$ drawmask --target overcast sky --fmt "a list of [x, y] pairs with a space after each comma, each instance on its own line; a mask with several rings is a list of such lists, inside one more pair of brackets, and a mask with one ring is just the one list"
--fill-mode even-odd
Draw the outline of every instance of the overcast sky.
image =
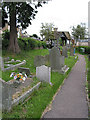
[[69, 32], [71, 31], [70, 27], [73, 26], [77, 26], [75, 25], [82, 23], [80, 22], [85, 23], [86, 23], [88, 27], [88, 3], [90, 0], [52, 0], [48, 2], [48, 4], [43, 5], [43, 7], [38, 8], [38, 12], [35, 18], [32, 22], [32, 25], [29, 26], [26, 31], [27, 31], [28, 34], [33, 35], [31, 34], [36, 34], [40, 36], [40, 31], [41, 23], [52, 23], [56, 26], [54, 27], [58, 27], [58, 31], [69, 31]]

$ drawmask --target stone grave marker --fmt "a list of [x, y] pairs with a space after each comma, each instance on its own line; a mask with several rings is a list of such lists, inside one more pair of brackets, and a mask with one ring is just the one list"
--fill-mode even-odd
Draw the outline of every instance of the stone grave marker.
[[60, 66], [63, 67], [64, 67], [65, 63], [65, 57], [64, 56], [60, 56]]
[[68, 57], [67, 52], [67, 47], [65, 45], [62, 49], [62, 56], [67, 57]]
[[70, 48], [70, 56], [74, 56], [74, 49], [72, 45]]
[[22, 73], [23, 72], [25, 72], [28, 77], [30, 74], [30, 69], [28, 68], [20, 67], [19, 66], [18, 71]]
[[11, 104], [12, 100], [12, 86], [7, 83], [1, 79], [0, 78], [0, 82], [2, 83], [2, 111], [6, 110], [10, 110], [11, 108], [11, 106], [12, 102]]
[[2, 57], [0, 55], [0, 66], [1, 70], [4, 70], [4, 62]]
[[43, 56], [36, 56], [34, 60], [34, 65], [35, 67], [40, 66], [45, 64], [45, 57]]
[[53, 47], [50, 52], [50, 56], [49, 54], [50, 58], [50, 65], [52, 70], [60, 70], [61, 69], [60, 58], [60, 52], [57, 47]]
[[51, 84], [50, 79], [51, 81], [51, 68], [44, 65], [43, 65], [39, 67], [36, 67], [36, 76], [40, 81], [44, 81], [49, 83], [50, 84]]

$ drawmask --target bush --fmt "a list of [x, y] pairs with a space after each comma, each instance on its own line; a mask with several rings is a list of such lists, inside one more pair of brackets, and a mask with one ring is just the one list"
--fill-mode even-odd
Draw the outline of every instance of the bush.
[[19, 38], [18, 41], [20, 48], [24, 50], [35, 49], [33, 48], [39, 47], [39, 49], [42, 45], [44, 47], [42, 48], [47, 48], [46, 42], [39, 41], [31, 38]]
[[84, 48], [85, 50], [84, 54], [90, 54], [90, 47], [88, 46], [79, 46], [75, 48], [77, 49], [76, 50], [81, 53], [82, 53], [81, 48]]
[[7, 48], [9, 44], [10, 32], [8, 30], [4, 31], [4, 33], [2, 35], [2, 49], [7, 49]]
[[42, 45], [45, 50], [47, 47], [47, 45], [45, 41], [42, 41]]

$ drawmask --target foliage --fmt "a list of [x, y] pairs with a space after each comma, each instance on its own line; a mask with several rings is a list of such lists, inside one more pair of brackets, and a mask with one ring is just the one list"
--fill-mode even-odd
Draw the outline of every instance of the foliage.
[[45, 2], [44, 2], [41, 0], [43, 2], [41, 3], [42, 2], [38, 2], [40, 1], [34, 3], [27, 1], [29, 2], [3, 2], [2, 10], [3, 18], [3, 26], [4, 26], [6, 18], [9, 17], [11, 18], [9, 18], [10, 28], [10, 38], [8, 50], [13, 52], [14, 53], [19, 53], [20, 51], [17, 41], [17, 29], [20, 25], [22, 28], [22, 29], [26, 29], [31, 23], [32, 20], [35, 19], [35, 16], [38, 11], [37, 10], [38, 7], [42, 7], [42, 3], [43, 3], [47, 3]]
[[41, 30], [40, 29], [40, 34], [42, 37], [43, 39], [43, 37], [48, 41], [52, 39], [54, 39], [54, 33], [52, 32], [54, 28], [54, 24], [52, 23], [44, 23], [46, 24], [42, 23]]
[[41, 47], [46, 48], [46, 42], [36, 40], [29, 37], [30, 38], [19, 38], [18, 41], [20, 48], [24, 50], [28, 50], [33, 49], [37, 47], [41, 48], [39, 47], [43, 46]]
[[39, 38], [37, 34], [33, 34], [32, 37]]
[[88, 90], [88, 96], [90, 101], [90, 61], [88, 61], [88, 56], [86, 54], [85, 58], [86, 62], [87, 75], [87, 81], [86, 86]]
[[79, 53], [82, 53], [81, 48], [84, 48], [85, 50], [84, 54], [90, 54], [90, 47], [88, 46], [77, 46], [76, 49]]
[[5, 30], [2, 35], [2, 49], [7, 49], [7, 48], [9, 44], [9, 40], [10, 32], [7, 30]]
[[28, 2], [17, 2], [11, 3], [13, 2], [9, 3], [11, 2], [7, 2], [3, 3], [3, 10], [2, 8], [3, 12], [3, 18], [4, 16], [3, 20], [5, 20], [6, 17], [7, 19], [7, 14], [12, 14], [10, 13], [10, 9], [17, 11], [16, 12], [16, 17], [17, 15], [16, 19], [16, 23], [20, 23], [17, 25], [22, 26], [23, 29], [27, 28], [29, 25], [30, 23], [31, 25], [31, 20], [35, 19], [35, 16], [38, 11], [37, 10], [38, 7], [42, 7], [41, 3], [39, 2], [38, 2], [34, 4], [30, 2], [26, 3]]
[[77, 41], [79, 39], [84, 39], [87, 34], [86, 27], [85, 23], [81, 23], [81, 24], [76, 26], [75, 28], [73, 25], [72, 30], [72, 34], [75, 40]]

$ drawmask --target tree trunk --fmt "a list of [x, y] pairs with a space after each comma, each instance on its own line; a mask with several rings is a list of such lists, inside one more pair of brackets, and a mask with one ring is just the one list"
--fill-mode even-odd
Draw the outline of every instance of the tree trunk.
[[19, 53], [20, 51], [20, 49], [18, 45], [17, 37], [17, 33], [16, 20], [16, 12], [15, 8], [14, 3], [12, 3], [14, 8], [15, 9], [11, 8], [13, 9], [10, 8], [10, 39], [9, 43], [8, 50], [14, 52], [15, 53]]

